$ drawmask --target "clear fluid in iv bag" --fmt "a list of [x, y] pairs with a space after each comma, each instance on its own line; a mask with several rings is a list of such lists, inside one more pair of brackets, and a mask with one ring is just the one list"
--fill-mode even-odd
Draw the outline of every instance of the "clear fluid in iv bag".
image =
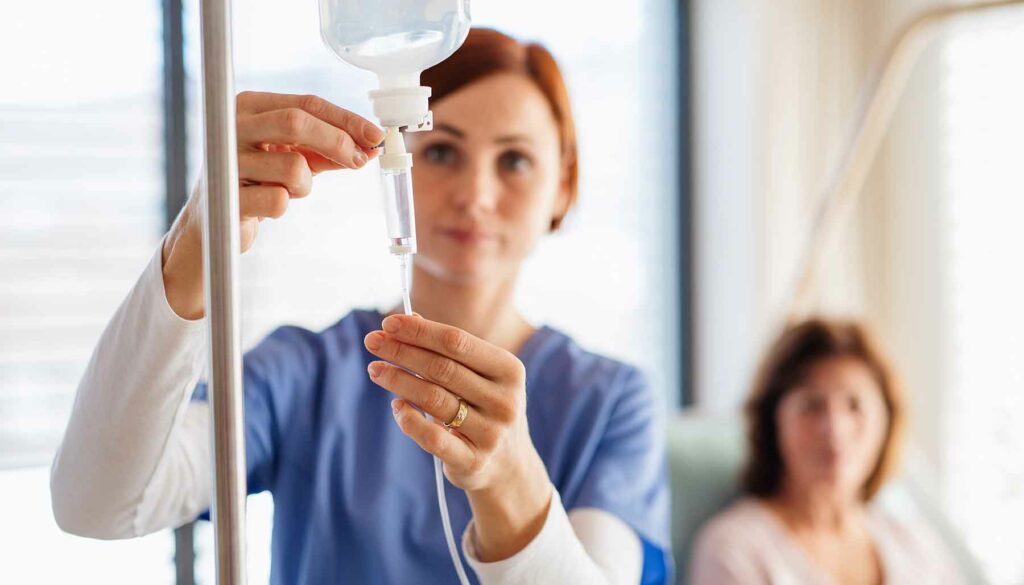
[[444, 52], [443, 45], [445, 38], [441, 32], [429, 30], [422, 30], [375, 37], [356, 45], [341, 47], [344, 60], [360, 68], [381, 73], [402, 73], [408, 70], [407, 63], [426, 63], [441, 59]]
[[353, 65], [379, 74], [394, 75], [417, 74], [447, 58], [465, 39], [470, 27], [469, 0], [320, 0], [321, 35], [326, 45], [341, 59]]

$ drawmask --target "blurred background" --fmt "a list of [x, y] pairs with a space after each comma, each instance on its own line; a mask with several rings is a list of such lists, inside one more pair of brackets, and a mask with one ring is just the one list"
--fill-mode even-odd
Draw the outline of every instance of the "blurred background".
[[[562, 63], [573, 99], [581, 148], [581, 197], [565, 229], [540, 245], [523, 276], [519, 299], [529, 318], [564, 329], [588, 347], [641, 365], [656, 384], [669, 416], [734, 417], [749, 387], [757, 358], [787, 310], [824, 184], [849, 135], [869, 80], [902, 25], [937, 3], [924, 0], [652, 0], [604, 4], [578, 0], [472, 0], [473, 23], [545, 43]], [[0, 23], [0, 252], [0, 577], [31, 575], [34, 582], [213, 583], [212, 535], [208, 524], [112, 544], [61, 534], [50, 512], [48, 472], [83, 370], [101, 330], [150, 257], [201, 171], [198, 0], [97, 0], [92, 2], [18, 3]], [[916, 63], [860, 196], [823, 253], [822, 269], [811, 290], [812, 310], [867, 320], [891, 351], [913, 401], [913, 423], [905, 473], [947, 517], [954, 533], [993, 585], [1024, 585], [1024, 228], [1024, 9], [1008, 9], [945, 27]], [[355, 307], [387, 307], [397, 299], [397, 275], [384, 247], [376, 173], [369, 170], [317, 178], [312, 196], [291, 206], [287, 221], [263, 223], [259, 240], [242, 262], [242, 340], [248, 348], [282, 322], [321, 330]], [[373, 76], [337, 61], [319, 41], [316, 1], [234, 0], [236, 88], [319, 95], [368, 117]], [[250, 581], [267, 582], [271, 498], [264, 494], [249, 499]]]

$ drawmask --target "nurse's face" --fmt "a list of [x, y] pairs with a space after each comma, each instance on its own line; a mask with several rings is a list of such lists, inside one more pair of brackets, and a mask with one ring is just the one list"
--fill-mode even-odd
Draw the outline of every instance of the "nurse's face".
[[435, 128], [430, 132], [407, 134], [407, 142], [414, 159], [413, 176], [418, 247], [416, 265], [443, 280], [465, 284], [514, 278], [521, 264], [543, 234], [549, 231], [553, 218], [565, 215], [569, 200], [556, 121], [546, 98], [532, 81], [519, 74], [495, 74], [474, 82], [432, 104]]
[[845, 497], [856, 496], [877, 464], [887, 431], [889, 418], [880, 387], [869, 369], [860, 360], [849, 358], [831, 358], [819, 362], [810, 368], [802, 383], [783, 398], [776, 413], [779, 446], [783, 461], [786, 484], [804, 489], [825, 488]]

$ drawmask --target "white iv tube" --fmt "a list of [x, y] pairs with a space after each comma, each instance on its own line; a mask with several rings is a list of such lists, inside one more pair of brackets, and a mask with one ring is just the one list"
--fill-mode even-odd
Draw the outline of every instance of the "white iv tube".
[[[386, 132], [384, 152], [380, 158], [389, 244], [389, 251], [399, 257], [403, 303], [403, 310], [406, 315], [412, 315], [410, 295], [411, 271], [411, 255], [416, 253], [415, 222], [411, 178], [412, 156], [405, 151], [404, 141], [397, 127], [389, 127]], [[447, 547], [461, 585], [470, 585], [456, 543], [448, 511], [442, 462], [438, 457], [433, 456], [436, 491]]]
[[411, 306], [410, 289], [411, 273], [410, 254], [400, 254], [399, 257], [401, 276], [401, 282], [403, 306], [403, 310], [404, 314], [409, 315], [413, 314]]

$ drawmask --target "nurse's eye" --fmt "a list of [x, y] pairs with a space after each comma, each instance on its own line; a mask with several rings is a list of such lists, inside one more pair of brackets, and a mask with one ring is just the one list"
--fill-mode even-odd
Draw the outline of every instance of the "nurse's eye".
[[459, 154], [453, 145], [445, 143], [436, 143], [426, 147], [423, 152], [423, 157], [429, 164], [440, 165], [452, 165], [458, 162]]
[[518, 173], [527, 172], [533, 168], [533, 160], [526, 154], [516, 150], [510, 150], [501, 154], [498, 161], [499, 167], [503, 170]]

